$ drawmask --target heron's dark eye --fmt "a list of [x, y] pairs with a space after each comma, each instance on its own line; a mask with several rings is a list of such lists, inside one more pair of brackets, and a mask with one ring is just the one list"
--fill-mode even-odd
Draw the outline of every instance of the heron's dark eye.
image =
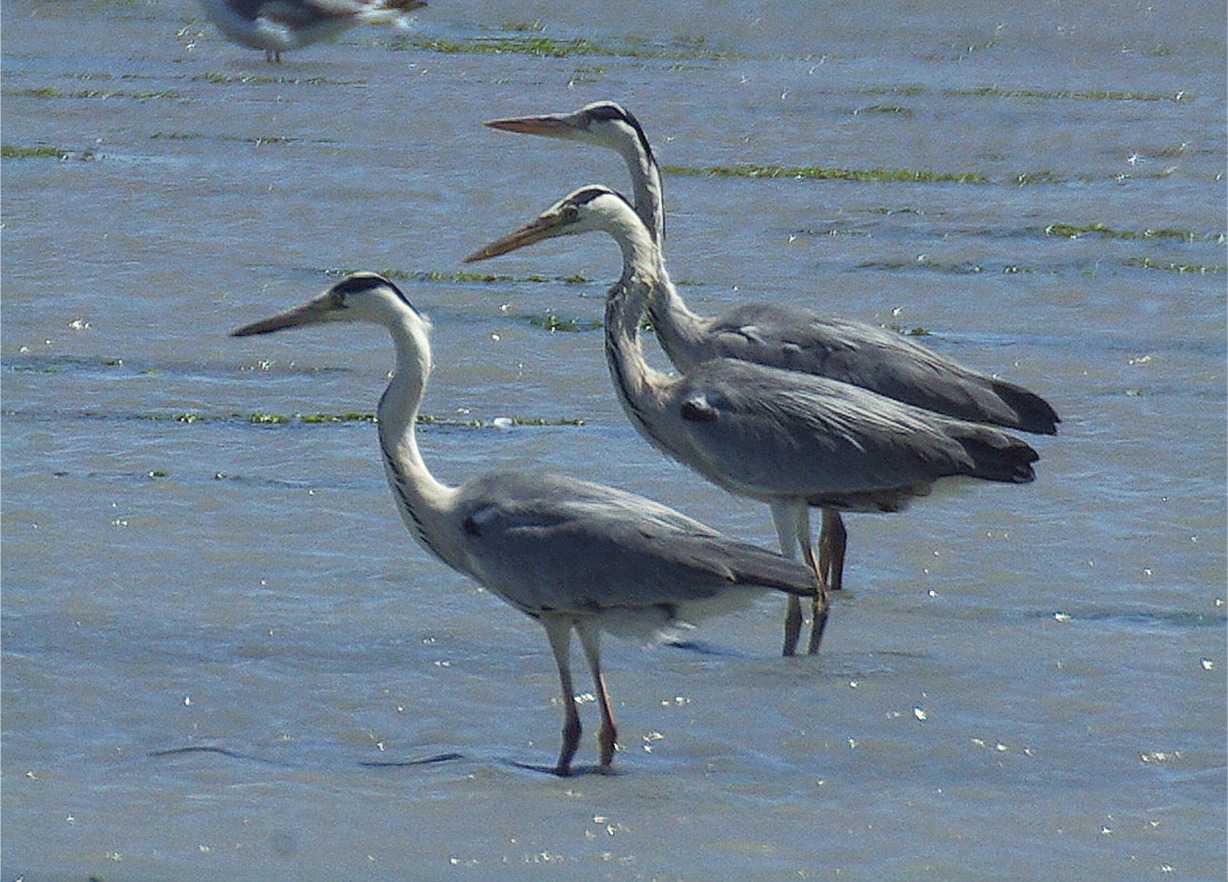
[[578, 207], [569, 204], [563, 207], [561, 213], [563, 220], [569, 223], [577, 220], [579, 215]]

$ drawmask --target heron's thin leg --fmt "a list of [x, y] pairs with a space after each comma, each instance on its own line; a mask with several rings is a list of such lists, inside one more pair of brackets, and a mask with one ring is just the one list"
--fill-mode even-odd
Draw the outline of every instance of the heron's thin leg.
[[617, 730], [600, 661], [600, 632], [595, 622], [582, 618], [575, 623], [595, 684], [601, 717], [601, 727], [597, 736], [600, 752], [600, 766], [603, 771], [611, 771], [613, 755], [616, 746]]
[[[793, 502], [775, 501], [770, 504], [773, 520], [776, 527], [782, 555], [790, 559], [797, 560], [797, 504]], [[800, 601], [796, 595], [789, 595], [784, 627], [784, 641], [782, 655], [787, 657], [795, 654], [800, 635], [802, 620]], [[801, 510], [806, 511], [804, 502]], [[807, 536], [806, 545], [810, 541]]]
[[813, 548], [810, 539], [809, 509], [804, 504], [800, 509], [796, 523], [797, 537], [802, 548], [804, 561], [816, 574], [818, 582], [816, 595], [814, 599], [812, 628], [807, 652], [811, 655], [817, 654], [827, 621], [828, 613], [828, 604], [827, 587], [824, 573], [815, 560]]
[[819, 565], [825, 577], [828, 588], [832, 591], [842, 590], [842, 577], [847, 541], [847, 532], [838, 509], [823, 508], [819, 547]]
[[573, 683], [570, 670], [570, 638], [572, 623], [571, 619], [555, 616], [543, 616], [541, 620], [546, 630], [559, 672], [564, 708], [564, 724], [562, 730], [562, 744], [555, 772], [561, 776], [568, 776], [570, 772], [570, 764], [578, 748], [581, 732], [581, 723], [575, 704]]

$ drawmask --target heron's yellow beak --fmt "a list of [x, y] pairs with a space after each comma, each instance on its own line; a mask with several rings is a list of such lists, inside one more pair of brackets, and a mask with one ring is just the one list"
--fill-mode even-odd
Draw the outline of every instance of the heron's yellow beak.
[[537, 242], [560, 235], [565, 232], [567, 223], [564, 217], [556, 209], [551, 210], [513, 232], [481, 248], [464, 258], [464, 263], [473, 262], [504, 254]]
[[574, 139], [579, 131], [572, 119], [573, 114], [549, 114], [545, 115], [515, 118], [506, 118], [490, 120], [483, 123], [487, 127], [510, 132], [536, 135], [564, 139]]
[[288, 328], [315, 324], [329, 320], [342, 305], [331, 289], [326, 292], [301, 305], [261, 320], [254, 322], [231, 331], [229, 336], [240, 337], [272, 333]]

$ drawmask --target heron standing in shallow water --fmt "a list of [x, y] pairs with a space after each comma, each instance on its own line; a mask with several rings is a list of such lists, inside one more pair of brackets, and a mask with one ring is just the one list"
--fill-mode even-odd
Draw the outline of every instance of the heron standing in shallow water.
[[[638, 323], [659, 287], [659, 253], [651, 233], [624, 197], [606, 187], [590, 186], [577, 190], [516, 231], [472, 253], [465, 261], [487, 259], [551, 237], [601, 231], [616, 239], [623, 253], [623, 275], [608, 292], [604, 321], [607, 362], [618, 396], [633, 425], [651, 444], [730, 492], [769, 503], [783, 553], [792, 558], [799, 549], [820, 580], [808, 652], [817, 652], [828, 614], [824, 569], [813, 559], [808, 512], [811, 505], [833, 510], [896, 512], [945, 477], [969, 477], [1008, 483], [1030, 483], [1037, 454], [1028, 444], [996, 428], [959, 420], [908, 405], [848, 383], [729, 358], [712, 358], [693, 366], [676, 379], [652, 368], [643, 357]], [[796, 651], [802, 618], [797, 597], [792, 596], [786, 616], [784, 654]]]
[[232, 331], [233, 337], [265, 334], [293, 327], [336, 322], [363, 322], [381, 325], [391, 334], [396, 352], [395, 374], [378, 402], [378, 436], [386, 473], [402, 518], [418, 543], [445, 563], [544, 625], [559, 671], [565, 718], [556, 774], [569, 775], [581, 732], [570, 668], [570, 634], [577, 632], [595, 683], [601, 718], [598, 737], [601, 771], [611, 770], [617, 733], [600, 659], [600, 630], [647, 639], [671, 626], [747, 606], [765, 589], [803, 596], [816, 594], [813, 572], [770, 551], [727, 538], [706, 526], [656, 502], [606, 486], [539, 471], [492, 471], [454, 487], [440, 483], [431, 474], [420, 456], [414, 427], [431, 369], [430, 323], [392, 282], [374, 273], [359, 273], [344, 278], [304, 305]]
[[281, 52], [295, 49], [336, 36], [362, 23], [383, 23], [404, 24], [409, 12], [427, 5], [426, 0], [201, 0], [207, 17], [228, 39], [245, 47], [265, 50], [266, 61], [281, 63]]
[[[1059, 416], [1045, 400], [1020, 386], [972, 370], [894, 332], [867, 324], [824, 316], [812, 310], [761, 302], [743, 303], [721, 316], [702, 316], [691, 311], [668, 278], [664, 265], [664, 219], [662, 179], [657, 161], [639, 120], [616, 102], [599, 101], [573, 112], [491, 120], [484, 124], [496, 129], [588, 143], [615, 151], [624, 159], [632, 180], [635, 210], [653, 237], [662, 262], [659, 286], [647, 307], [656, 335], [673, 364], [684, 372], [711, 358], [732, 358], [778, 368], [820, 375], [857, 385], [902, 402], [956, 418], [1034, 433], [1055, 434]], [[827, 584], [835, 591], [842, 587], [847, 533], [838, 509], [823, 508], [819, 560]]]

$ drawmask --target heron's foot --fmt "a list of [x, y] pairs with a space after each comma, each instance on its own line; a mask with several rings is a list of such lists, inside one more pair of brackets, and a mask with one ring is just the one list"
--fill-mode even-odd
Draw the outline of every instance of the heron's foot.
[[613, 756], [618, 747], [616, 740], [616, 732], [612, 729], [602, 729], [598, 735], [598, 739], [600, 762], [600, 770], [604, 773], [610, 771], [612, 766]]
[[571, 774], [570, 767], [579, 745], [581, 733], [581, 726], [578, 714], [574, 711], [574, 704], [567, 709], [571, 712], [566, 714], [562, 734], [562, 744], [555, 770], [560, 777], [566, 777]]

